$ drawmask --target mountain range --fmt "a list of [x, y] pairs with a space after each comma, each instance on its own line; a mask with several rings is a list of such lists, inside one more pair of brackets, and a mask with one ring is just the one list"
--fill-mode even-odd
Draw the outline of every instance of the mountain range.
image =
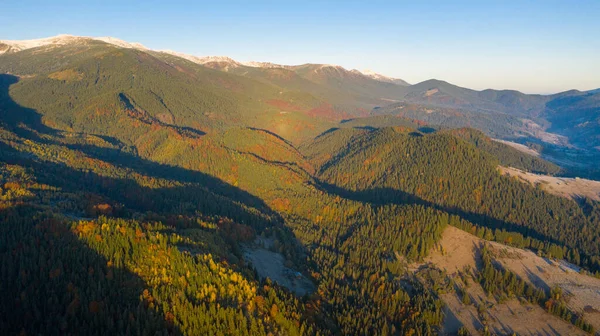
[[[299, 112], [333, 121], [361, 116], [397, 113], [428, 122], [464, 126], [468, 126], [479, 119], [505, 119], [500, 125], [492, 120], [483, 122], [482, 129], [491, 136], [523, 142], [535, 139], [552, 144], [569, 145], [596, 154], [594, 149], [600, 145], [598, 130], [599, 114], [599, 94], [597, 90], [582, 92], [575, 90], [549, 95], [531, 95], [512, 90], [492, 90], [476, 91], [456, 86], [441, 80], [429, 80], [411, 85], [402, 80], [366, 71], [348, 70], [336, 65], [310, 64], [291, 66], [260, 62], [238, 62], [228, 57], [211, 56], [203, 57], [189, 55], [172, 51], [157, 51], [151, 50], [138, 43], [131, 43], [110, 37], [91, 38], [65, 35], [36, 40], [16, 41], [0, 40], [0, 52], [7, 53], [2, 71], [16, 74], [29, 75], [22, 67], [8, 67], [11, 53], [32, 50], [50, 55], [68, 47], [99, 45], [103, 42], [118, 47], [146, 53], [167, 64], [179, 66], [186, 60], [202, 66], [239, 76], [230, 78], [231, 84], [243, 77], [260, 82], [274, 90], [279, 90], [280, 96], [261, 97], [262, 102], [277, 108], [291, 110], [282, 112]], [[428, 106], [430, 112], [423, 113], [414, 111]], [[578, 111], [574, 114], [571, 110], [576, 102]], [[259, 125], [275, 131], [274, 126]]]
[[[548, 333], [587, 335], [600, 328], [600, 207], [592, 181], [576, 180], [590, 189], [583, 196], [572, 190], [560, 193], [556, 188], [570, 188], [563, 175], [598, 176], [599, 91], [569, 91], [552, 95], [531, 95], [505, 90], [475, 91], [435, 79], [411, 85], [401, 80], [333, 65], [311, 64], [291, 66], [257, 62], [241, 63], [226, 57], [201, 57], [151, 49], [112, 38], [64, 36], [28, 41], [0, 41], [0, 329], [9, 334], [88, 334], [391, 335]], [[536, 174], [551, 182], [531, 183], [517, 176]]]

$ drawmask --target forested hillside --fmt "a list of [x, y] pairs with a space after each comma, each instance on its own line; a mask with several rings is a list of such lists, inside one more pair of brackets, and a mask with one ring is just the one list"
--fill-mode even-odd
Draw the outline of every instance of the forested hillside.
[[453, 135], [459, 137], [474, 145], [479, 149], [495, 156], [499, 161], [501, 165], [508, 166], [536, 173], [551, 174], [549, 175], [560, 173], [561, 170], [559, 166], [535, 156], [520, 152], [503, 143], [494, 141], [481, 132], [474, 129], [465, 128], [455, 129], [447, 131]]
[[[470, 129], [449, 130], [411, 119], [384, 116], [335, 123], [346, 107], [332, 106], [332, 96], [313, 95], [316, 83], [328, 83], [334, 70], [310, 67], [295, 69], [297, 88], [282, 90], [282, 78], [249, 76], [216, 70], [176, 57], [85, 40], [81, 43], [25, 50], [0, 56], [0, 278], [0, 329], [13, 334], [330, 335], [426, 335], [439, 333], [446, 316], [441, 295], [456, 290], [449, 275], [434, 266], [415, 270], [410, 267], [439, 245], [444, 229], [449, 225], [473, 232], [483, 238], [534, 249], [545, 256], [567, 259], [594, 273], [600, 271], [600, 208], [592, 201], [579, 205], [498, 174], [498, 164], [556, 174], [557, 167], [541, 159], [529, 157]], [[261, 274], [246, 255], [267, 249], [267, 264], [280, 260], [288, 273], [277, 275], [309, 282], [312, 289], [303, 296]], [[364, 98], [370, 90], [396, 89], [389, 83], [365, 87], [354, 77], [339, 90]], [[284, 71], [264, 71], [260, 76], [291, 75]], [[525, 292], [516, 292], [515, 297], [527, 297]]]
[[[312, 178], [313, 167], [287, 141], [262, 130], [240, 129], [206, 135], [171, 131], [172, 126], [141, 124], [147, 141], [158, 141], [161, 146], [144, 148], [123, 145], [124, 140], [58, 130], [43, 124], [35, 111], [19, 116], [12, 113], [18, 106], [5, 91], [2, 107], [3, 216], [3, 243], [4, 286], [3, 311], [13, 318], [2, 321], [6, 330], [32, 332], [81, 332], [105, 328], [121, 334], [159, 330], [188, 334], [213, 333], [233, 328], [252, 335], [257, 328], [262, 332], [314, 334], [318, 329], [344, 333], [371, 333], [375, 331], [433, 330], [442, 321], [441, 302], [427, 291], [407, 291], [393, 282], [394, 277], [408, 277], [393, 256], [397, 253], [415, 261], [426, 254], [451, 219], [446, 213], [417, 206], [390, 206], [380, 208], [326, 194]], [[278, 240], [276, 251], [317, 283], [317, 294], [300, 300], [276, 286], [260, 281], [241, 255], [240, 244], [252, 241], [259, 234]], [[43, 289], [57, 294], [49, 302], [29, 302]], [[111, 288], [130, 287], [131, 296], [111, 297]], [[374, 230], [375, 222], [387, 235], [390, 241], [380, 241]], [[366, 239], [382, 243], [375, 251], [361, 244]], [[44, 245], [37, 246], [35, 237], [55, 237]], [[76, 262], [70, 259], [81, 254], [90, 255]], [[26, 318], [29, 309], [41, 313]], [[349, 306], [350, 298], [363, 304]], [[218, 276], [212, 279], [203, 266]], [[362, 324], [348, 315], [361, 316]], [[27, 308], [13, 310], [13, 303]], [[109, 312], [122, 311], [121, 318]], [[51, 274], [39, 273], [40, 266]], [[189, 280], [194, 273], [201, 278]], [[89, 316], [97, 316], [90, 325]]]
[[[168, 125], [186, 128], [190, 131], [204, 133], [221, 130], [230, 126], [252, 126], [271, 130], [292, 140], [298, 140], [315, 135], [327, 128], [329, 115], [321, 116], [318, 112], [320, 107], [327, 105], [327, 101], [304, 91], [297, 91], [292, 88], [283, 89], [275, 85], [211, 69], [177, 57], [166, 58], [135, 49], [120, 48], [97, 41], [85, 41], [53, 48], [43, 47], [25, 50], [19, 53], [2, 55], [0, 72], [10, 74], [20, 79], [11, 89], [11, 96], [20, 106], [34, 109], [43, 115], [47, 123], [58, 129], [111, 136], [132, 143], [138, 135], [135, 131], [139, 123]], [[120, 128], [106, 127], [115, 123], [123, 124]]]
[[[339, 148], [337, 152], [332, 153], [329, 160], [314, 161], [320, 165], [318, 176], [334, 190], [347, 197], [377, 204], [393, 204], [416, 203], [425, 204], [459, 215], [475, 224], [516, 234], [509, 242], [522, 246], [540, 249], [555, 257], [568, 259], [596, 271], [600, 269], [598, 243], [598, 205], [593, 203], [587, 211], [573, 201], [550, 195], [540, 190], [501, 175], [496, 169], [501, 160], [490, 154], [480, 151], [474, 146], [445, 132], [425, 134], [403, 128], [385, 128], [372, 131], [364, 131], [348, 140], [345, 132], [333, 132], [317, 140], [317, 146], [306, 146], [316, 151], [309, 153], [309, 157], [319, 158], [320, 151], [326, 148]], [[339, 146], [340, 142], [347, 145]]]

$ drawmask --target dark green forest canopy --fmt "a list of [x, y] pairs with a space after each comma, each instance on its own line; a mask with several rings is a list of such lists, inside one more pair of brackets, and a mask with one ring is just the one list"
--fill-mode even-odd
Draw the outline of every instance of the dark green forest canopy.
[[[331, 186], [330, 190], [358, 200], [380, 204], [420, 203], [459, 215], [465, 219], [482, 226], [515, 232], [539, 241], [568, 247], [555, 256], [568, 258], [576, 253], [585, 255], [584, 260], [576, 260], [596, 271], [599, 267], [599, 244], [598, 206], [593, 201], [583, 208], [573, 201], [549, 194], [539, 189], [501, 175], [496, 168], [501, 159], [492, 155], [496, 149], [485, 152], [462, 140], [447, 132], [423, 134], [404, 129], [386, 128], [358, 133], [349, 138], [347, 131], [335, 132], [315, 140], [314, 152], [310, 152], [307, 156], [318, 159], [314, 162], [320, 165], [318, 178]], [[330, 160], [320, 160], [319, 150], [324, 150]], [[325, 148], [336, 148], [338, 152], [329, 152]], [[338, 143], [347, 143], [343, 147]]]

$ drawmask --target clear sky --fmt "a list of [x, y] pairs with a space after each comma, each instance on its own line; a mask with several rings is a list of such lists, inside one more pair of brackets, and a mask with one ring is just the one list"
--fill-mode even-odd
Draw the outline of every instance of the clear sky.
[[183, 1], [170, 0], [122, 1], [0, 0], [0, 39], [31, 39], [63, 34], [91, 36], [112, 36], [131, 42], [139, 42], [153, 49], [169, 49], [201, 56], [210, 55], [226, 55], [240, 61], [268, 61], [285, 64], [319, 63], [338, 64], [350, 69], [367, 69], [414, 83], [433, 78], [476, 89], [516, 89], [529, 93], [550, 93], [574, 88], [584, 90], [600, 87], [600, 0], [488, 1], [358, 1]]

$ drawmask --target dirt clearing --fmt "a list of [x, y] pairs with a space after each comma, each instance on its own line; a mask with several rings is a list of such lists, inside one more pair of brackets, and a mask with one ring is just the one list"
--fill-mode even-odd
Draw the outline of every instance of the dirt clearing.
[[[600, 279], [578, 273], [579, 268], [563, 261], [555, 261], [543, 258], [530, 251], [506, 246], [498, 243], [485, 241], [454, 227], [448, 227], [443, 234], [439, 249], [432, 251], [430, 256], [425, 260], [448, 272], [458, 284], [463, 284], [457, 272], [468, 266], [476, 268], [479, 262], [479, 246], [487, 243], [493, 253], [497, 262], [523, 279], [542, 288], [561, 287], [568, 298], [567, 303], [570, 309], [578, 313], [582, 313], [586, 321], [592, 324], [596, 330], [600, 330]], [[474, 335], [486, 322], [491, 332], [499, 334], [510, 334], [514, 332], [520, 335], [586, 335], [586, 333], [561, 319], [546, 312], [540, 306], [520, 302], [515, 298], [501, 304], [485, 294], [481, 286], [471, 278], [467, 290], [473, 304], [469, 305], [463, 304], [456, 293], [452, 292], [441, 296], [448, 306], [448, 311], [444, 332], [453, 333], [457, 331], [457, 326], [463, 325]]]
[[[280, 254], [258, 246], [247, 247], [244, 247], [244, 258], [253, 265], [262, 279], [268, 278], [282, 286], [286, 287], [297, 295], [300, 296], [313, 292], [315, 288], [314, 284], [310, 280], [300, 273], [290, 268], [285, 266], [285, 258]], [[262, 241], [257, 243], [263, 244], [266, 242]]]
[[517, 150], [530, 155], [538, 157], [540, 156], [540, 153], [529, 147], [525, 145], [509, 141], [497, 139], [491, 139], [497, 142], [502, 143], [511, 147]]
[[545, 175], [541, 175], [525, 172], [515, 168], [499, 166], [498, 168], [502, 174], [505, 174], [516, 177], [520, 180], [535, 185], [540, 184], [541, 188], [553, 194], [564, 197], [575, 199], [585, 197], [598, 201], [600, 201], [600, 181], [591, 180], [576, 178], [568, 178], [556, 177]]

